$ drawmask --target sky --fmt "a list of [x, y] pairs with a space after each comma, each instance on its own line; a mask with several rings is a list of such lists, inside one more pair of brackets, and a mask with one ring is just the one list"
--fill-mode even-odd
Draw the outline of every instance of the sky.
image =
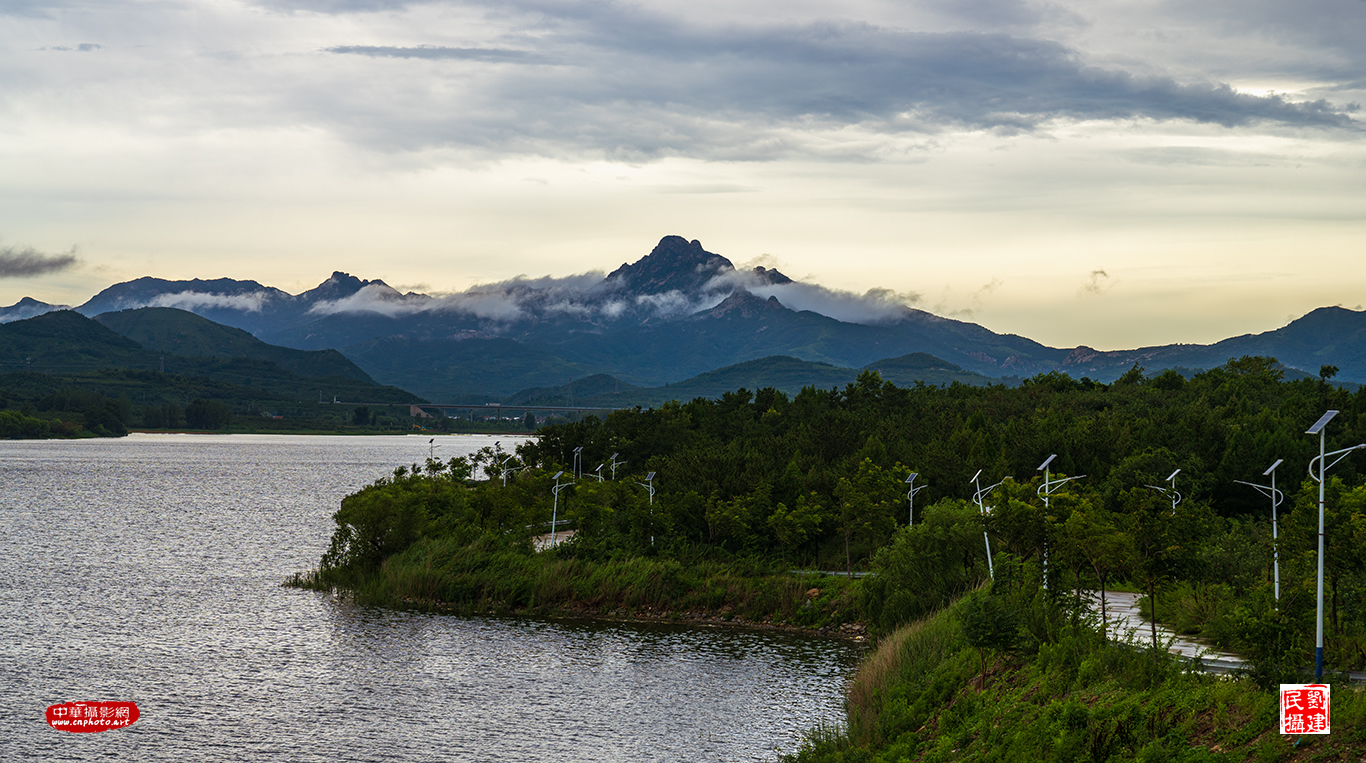
[[438, 1], [370, 0], [0, 0], [0, 306], [25, 297], [76, 305], [113, 283], [140, 277], [250, 279], [297, 294], [339, 270], [408, 290], [447, 294], [513, 278], [605, 273], [643, 256], [666, 234], [693, 239], [740, 265], [765, 265], [858, 299], [888, 300], [1058, 346], [1109, 349], [1215, 340], [1274, 329], [1319, 306], [1366, 303], [1366, 40], [1366, 0], [1267, 0], [1020, 2], [1015, 0], [582, 2], [575, 0]]

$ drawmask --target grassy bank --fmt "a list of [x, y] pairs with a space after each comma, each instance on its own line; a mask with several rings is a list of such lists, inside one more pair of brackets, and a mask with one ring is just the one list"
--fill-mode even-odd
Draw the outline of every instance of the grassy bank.
[[1021, 626], [1010, 650], [987, 651], [987, 671], [981, 671], [982, 655], [972, 642], [972, 601], [986, 596], [980, 591], [938, 614], [891, 632], [867, 658], [849, 691], [846, 727], [816, 731], [792, 763], [900, 761], [1357, 761], [1366, 747], [1366, 696], [1348, 684], [1333, 685], [1333, 734], [1325, 737], [1279, 735], [1277, 727], [1277, 694], [1259, 689], [1252, 680], [1184, 672], [1179, 663], [1136, 646], [1105, 643], [1088, 624], [1063, 611], [1033, 620], [1052, 620], [1057, 634], [1041, 640], [1029, 637], [1032, 626]]
[[840, 576], [793, 574], [770, 562], [743, 558], [724, 559], [680, 551], [665, 555], [593, 559], [577, 555], [572, 543], [540, 554], [485, 536], [467, 543], [453, 537], [424, 537], [369, 571], [343, 575], [322, 571], [296, 577], [290, 584], [315, 589], [347, 588], [360, 602], [391, 606], [416, 606], [461, 613], [569, 614], [586, 616], [687, 621], [709, 621], [805, 629], [823, 633], [862, 634], [859, 582]]

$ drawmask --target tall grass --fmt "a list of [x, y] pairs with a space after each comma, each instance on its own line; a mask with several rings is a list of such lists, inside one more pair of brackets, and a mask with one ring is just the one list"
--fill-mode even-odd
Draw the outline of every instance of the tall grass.
[[948, 613], [940, 613], [904, 626], [889, 634], [863, 662], [849, 690], [847, 703], [848, 735], [857, 745], [864, 746], [885, 741], [889, 733], [905, 719], [903, 713], [893, 710], [905, 693], [902, 687], [918, 685], [967, 646], [960, 628]]

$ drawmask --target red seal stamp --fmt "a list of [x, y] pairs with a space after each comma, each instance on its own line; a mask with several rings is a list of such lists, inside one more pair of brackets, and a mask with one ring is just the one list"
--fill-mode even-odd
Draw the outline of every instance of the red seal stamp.
[[47, 723], [54, 728], [71, 732], [96, 732], [126, 727], [139, 719], [139, 711], [135, 702], [113, 701], [85, 701], [83, 702], [67, 702], [47, 707], [46, 716]]

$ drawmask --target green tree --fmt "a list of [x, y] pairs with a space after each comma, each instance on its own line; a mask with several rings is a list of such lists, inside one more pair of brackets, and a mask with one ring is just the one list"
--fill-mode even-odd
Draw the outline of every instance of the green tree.
[[825, 519], [824, 508], [817, 494], [799, 495], [794, 508], [789, 510], [784, 503], [779, 503], [766, 521], [778, 540], [785, 554], [790, 552], [795, 556], [806, 543], [817, 536]]
[[967, 644], [978, 650], [981, 670], [978, 686], [979, 691], [985, 689], [987, 673], [986, 655], [988, 651], [1002, 653], [1010, 651], [1016, 643], [1018, 627], [1018, 615], [1004, 596], [993, 595], [989, 592], [969, 597], [957, 610]]
[[1086, 501], [1075, 506], [1058, 534], [1059, 557], [1079, 574], [1083, 565], [1090, 568], [1096, 579], [1101, 601], [1103, 633], [1108, 633], [1108, 618], [1104, 596], [1112, 576], [1130, 569], [1133, 563], [1133, 539], [1116, 527], [1113, 517]]
[[188, 426], [193, 429], [212, 430], [221, 429], [229, 423], [232, 417], [232, 410], [226, 405], [218, 401], [207, 400], [200, 398], [192, 401], [185, 409], [185, 419]]

